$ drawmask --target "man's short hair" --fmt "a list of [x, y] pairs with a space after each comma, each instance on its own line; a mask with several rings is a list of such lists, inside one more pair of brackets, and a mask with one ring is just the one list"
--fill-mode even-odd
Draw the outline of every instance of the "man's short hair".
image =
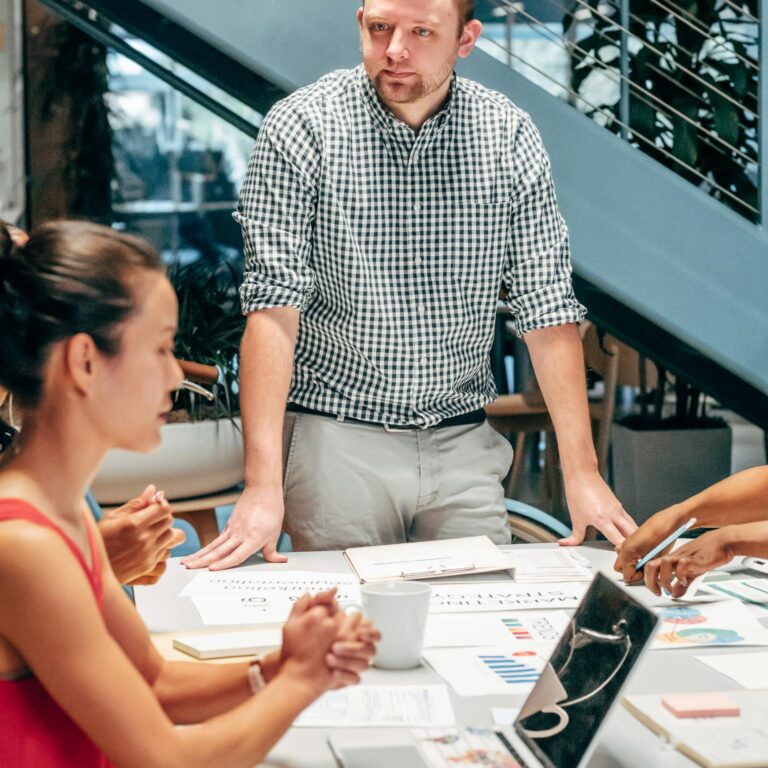
[[[458, 11], [461, 24], [461, 28], [470, 21], [475, 18], [476, 12], [476, 7], [477, 3], [476, 0], [457, 0]], [[362, 5], [365, 5], [365, 0], [362, 0]]]
[[476, 17], [476, 0], [458, 0], [458, 6], [460, 18], [464, 25]]

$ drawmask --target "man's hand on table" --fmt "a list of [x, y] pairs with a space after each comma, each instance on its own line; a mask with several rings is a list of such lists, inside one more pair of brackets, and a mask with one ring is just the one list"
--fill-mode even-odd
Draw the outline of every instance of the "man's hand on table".
[[560, 546], [574, 546], [582, 543], [588, 526], [593, 526], [613, 544], [618, 545], [637, 529], [637, 525], [625, 510], [598, 472], [596, 471], [575, 476], [571, 479], [567, 478], [565, 483], [567, 502], [572, 528], [572, 535], [559, 541]]
[[287, 562], [287, 557], [275, 551], [280, 534], [284, 512], [282, 488], [278, 488], [271, 492], [266, 492], [260, 488], [247, 486], [237, 503], [224, 531], [213, 541], [198, 552], [183, 559], [182, 564], [188, 568], [202, 568], [207, 567], [211, 570], [221, 570], [237, 566], [259, 550], [263, 550], [264, 561], [278, 563]]
[[171, 528], [173, 520], [170, 505], [162, 495], [157, 493], [154, 485], [149, 485], [140, 495], [119, 508], [106, 512], [98, 524], [112, 568], [119, 582], [123, 584], [155, 584], [164, 571], [170, 550], [185, 540], [184, 532]]

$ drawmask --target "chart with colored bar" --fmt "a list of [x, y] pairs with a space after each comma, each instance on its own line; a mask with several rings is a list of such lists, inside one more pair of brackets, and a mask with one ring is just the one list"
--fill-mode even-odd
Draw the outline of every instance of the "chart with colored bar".
[[482, 654], [477, 657], [501, 680], [508, 685], [515, 685], [523, 683], [534, 683], [538, 680], [539, 672], [535, 667], [521, 659], [502, 654]]
[[498, 619], [505, 631], [505, 637], [516, 642], [530, 642], [555, 643], [558, 639], [568, 623], [568, 615], [563, 611], [550, 611], [546, 612], [524, 611], [519, 613], [505, 614], [498, 615]]
[[517, 694], [529, 692], [539, 678], [549, 653], [534, 647], [513, 647], [499, 646], [468, 648], [451, 648], [429, 649], [425, 651], [424, 658], [454, 689], [460, 696], [471, 696], [502, 694]]
[[520, 644], [545, 644], [552, 647], [566, 628], [569, 621], [569, 615], [563, 610], [543, 611], [526, 611], [492, 612], [468, 614], [447, 613], [443, 614], [433, 614], [428, 617], [424, 643], [424, 648], [439, 648], [509, 644], [516, 647]]

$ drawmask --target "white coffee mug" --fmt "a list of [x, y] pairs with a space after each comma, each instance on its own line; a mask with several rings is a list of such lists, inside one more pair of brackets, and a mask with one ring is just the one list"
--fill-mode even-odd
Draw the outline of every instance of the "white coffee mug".
[[431, 595], [431, 588], [429, 584], [404, 581], [390, 581], [364, 585], [361, 589], [363, 613], [382, 634], [373, 663], [377, 667], [384, 669], [410, 669], [420, 666], [424, 635]]

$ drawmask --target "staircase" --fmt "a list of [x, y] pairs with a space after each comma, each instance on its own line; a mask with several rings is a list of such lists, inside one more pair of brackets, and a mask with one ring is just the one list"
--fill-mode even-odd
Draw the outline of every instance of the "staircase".
[[[721, 192], [702, 182], [677, 156], [666, 164], [656, 148], [644, 153], [632, 102], [639, 87], [626, 68], [628, 51], [638, 49], [627, 41], [633, 24], [629, 0], [609, 10], [592, 0], [593, 11], [610, 18], [622, 51], [617, 64], [622, 101], [611, 132], [583, 113], [585, 100], [572, 90], [561, 99], [524, 75], [519, 55], [488, 39], [459, 68], [459, 72], [503, 93], [532, 116], [549, 149], [560, 203], [571, 232], [576, 290], [596, 322], [763, 428], [768, 428], [768, 230], [768, 200], [766, 128], [757, 117], [755, 144], [759, 146], [756, 195], [748, 205], [725, 186]], [[104, 39], [112, 22], [134, 33], [263, 114], [276, 99], [335, 68], [355, 66], [359, 61], [358, 31], [355, 16], [358, 0], [230, 0], [225, 4], [201, 0], [89, 0], [85, 5], [68, 0], [43, 0], [48, 5]], [[760, 114], [768, 114], [768, 77], [758, 81]], [[560, 37], [572, 54], [579, 36]], [[526, 6], [511, 6], [518, 20]], [[756, 0], [764, 17], [768, 0]], [[707, 142], [721, 145], [720, 137], [708, 135]], [[765, 43], [765, 25], [760, 25], [759, 36]], [[509, 14], [510, 3], [500, 8]], [[762, 74], [768, 69], [763, 57]]]

